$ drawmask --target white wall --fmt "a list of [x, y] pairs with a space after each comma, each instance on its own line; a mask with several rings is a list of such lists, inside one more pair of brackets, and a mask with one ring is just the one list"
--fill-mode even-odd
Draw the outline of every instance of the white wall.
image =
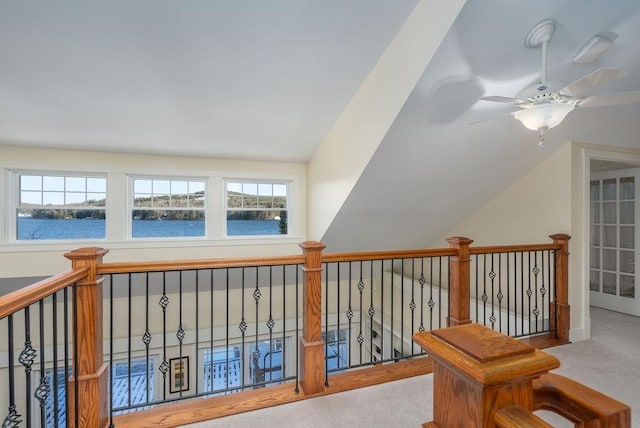
[[[156, 156], [103, 152], [46, 149], [0, 145], [0, 192], [2, 199], [2, 227], [0, 231], [0, 278], [44, 276], [51, 275], [69, 269], [70, 263], [63, 256], [64, 252], [86, 246], [99, 246], [110, 250], [105, 262], [278, 255], [301, 254], [299, 243], [306, 240], [307, 228], [306, 163], [263, 162], [171, 156]], [[109, 197], [107, 212], [108, 240], [69, 242], [60, 241], [53, 243], [15, 241], [11, 232], [11, 207], [14, 194], [10, 181], [12, 171], [22, 171], [85, 172], [107, 174]], [[207, 226], [209, 236], [205, 239], [139, 240], [134, 241], [126, 237], [125, 228], [121, 227], [126, 218], [127, 174], [191, 177], [205, 178], [209, 182], [207, 205], [208, 209]], [[223, 182], [224, 178], [270, 179], [292, 180], [292, 197], [288, 236], [255, 239], [239, 238], [230, 239], [224, 238], [224, 220]]]
[[574, 143], [567, 143], [485, 205], [443, 236], [443, 240], [450, 236], [464, 236], [474, 240], [473, 246], [517, 244], [550, 243], [549, 235], [557, 233], [565, 233], [572, 236], [570, 243], [570, 279], [569, 302], [571, 306], [571, 340], [581, 340], [584, 336], [583, 289], [580, 276], [575, 274], [582, 262], [576, 251], [581, 242], [581, 234], [574, 225], [574, 195], [581, 192], [574, 181]]
[[321, 239], [351, 191], [437, 50], [461, 9], [467, 0], [421, 0], [361, 86], [349, 104], [319, 145], [309, 163], [309, 237], [315, 240]]

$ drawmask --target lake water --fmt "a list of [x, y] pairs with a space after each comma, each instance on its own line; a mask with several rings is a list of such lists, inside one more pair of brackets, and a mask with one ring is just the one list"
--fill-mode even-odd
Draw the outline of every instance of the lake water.
[[[105, 220], [73, 220], [35, 219], [27, 217], [18, 217], [18, 240], [74, 239], [103, 239], [105, 235]], [[132, 220], [132, 230], [134, 238], [155, 237], [182, 237], [205, 236], [205, 224], [203, 220], [195, 221], [171, 220]], [[254, 220], [228, 220], [227, 225], [227, 234], [238, 236], [261, 235], [275, 235], [280, 234], [279, 227], [279, 221], [275, 220], [258, 221]]]

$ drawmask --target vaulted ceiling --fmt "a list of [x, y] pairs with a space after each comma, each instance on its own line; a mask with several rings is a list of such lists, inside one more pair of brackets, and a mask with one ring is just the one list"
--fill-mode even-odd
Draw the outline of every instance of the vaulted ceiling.
[[[417, 4], [419, 0], [186, 0], [45, 1], [0, 0], [0, 143], [142, 153], [180, 154], [241, 159], [308, 161]], [[523, 45], [528, 30], [547, 17], [558, 22], [549, 50], [549, 78], [570, 82], [602, 66], [627, 70], [629, 76], [598, 89], [599, 93], [640, 90], [640, 3], [636, 0], [540, 0], [536, 1], [468, 0], [323, 238], [332, 250], [420, 247], [430, 243], [569, 140], [640, 148], [640, 104], [575, 110], [546, 136], [546, 150], [537, 149], [537, 135], [506, 114], [508, 106], [477, 100], [484, 95], [514, 96], [540, 77], [540, 52]], [[571, 62], [572, 54], [592, 36], [604, 32], [616, 38], [611, 48], [593, 64], [581, 65]], [[475, 124], [470, 123], [494, 116], [501, 117]]]

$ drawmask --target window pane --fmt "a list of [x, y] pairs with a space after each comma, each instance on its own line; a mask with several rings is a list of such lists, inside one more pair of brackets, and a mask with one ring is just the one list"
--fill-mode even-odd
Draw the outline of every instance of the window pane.
[[31, 210], [22, 210], [18, 216], [17, 226], [17, 240], [72, 239], [101, 239], [105, 238], [105, 210], [76, 210], [54, 209], [33, 209]]
[[620, 224], [634, 224], [635, 220], [634, 206], [634, 202], [620, 202]]
[[242, 192], [245, 194], [253, 195], [257, 195], [257, 184], [255, 183], [243, 183], [242, 188]]
[[190, 237], [205, 236], [205, 213], [201, 210], [173, 210], [169, 211], [155, 210], [132, 210], [132, 237], [137, 238], [176, 237]]
[[203, 182], [190, 181], [188, 184], [188, 192], [192, 194], [198, 193], [203, 194], [204, 194], [205, 190], [205, 183]]
[[104, 178], [88, 177], [87, 180], [87, 191], [89, 192], [93, 192], [106, 193], [106, 179]]
[[135, 179], [134, 182], [134, 193], [137, 194], [151, 194], [152, 190], [152, 181], [147, 179]]
[[596, 224], [600, 223], [600, 204], [598, 203], [592, 203], [591, 206], [591, 223]]
[[615, 178], [613, 179], [607, 179], [603, 180], [603, 200], [615, 200], [616, 198], [616, 180]]
[[69, 205], [76, 204], [74, 205], [82, 204], [85, 202], [86, 198], [85, 199], [86, 194], [84, 193], [66, 193], [65, 195], [66, 201], [65, 199], [65, 204]]
[[[106, 213], [104, 209], [88, 209], [87, 206], [102, 208], [106, 206], [106, 192], [87, 193], [87, 182], [91, 182], [93, 187], [100, 190], [106, 190], [106, 178], [98, 177], [39, 175], [20, 175], [20, 188], [18, 189], [20, 196], [19, 206], [16, 212], [17, 220], [16, 240], [53, 239], [103, 239], [105, 235], [105, 217]], [[87, 197], [93, 198], [92, 204], [87, 203]], [[39, 209], [33, 207], [37, 205]]]
[[63, 191], [65, 188], [65, 178], [61, 177], [43, 176], [43, 190], [48, 191]]
[[616, 224], [617, 219], [616, 212], [616, 203], [614, 202], [606, 202], [608, 203], [603, 203], [603, 222], [606, 224]]
[[258, 194], [262, 196], [272, 196], [273, 194], [273, 184], [268, 184], [262, 183], [258, 185]]
[[603, 292], [607, 294], [617, 295], [616, 282], [616, 274], [613, 273], [603, 272]]
[[153, 180], [153, 190], [152, 190], [154, 194], [169, 194], [170, 192], [170, 183], [172, 183], [168, 180]]
[[237, 182], [228, 182], [227, 185], [227, 192], [242, 193], [242, 184]]
[[603, 252], [603, 269], [611, 271], [617, 271], [617, 259], [616, 250], [610, 250], [604, 249]]
[[20, 188], [23, 190], [38, 190], [38, 191], [42, 190], [42, 177], [40, 176], [20, 175]]
[[617, 245], [617, 230], [616, 226], [603, 226], [603, 246], [608, 247], [616, 247]]
[[257, 208], [257, 196], [254, 196], [245, 194], [243, 198], [243, 207], [246, 208]]
[[591, 228], [591, 234], [590, 239], [591, 245], [598, 246], [600, 245], [600, 226], [596, 225], [592, 225]]
[[620, 248], [626, 248], [631, 249], [635, 248], [635, 241], [634, 237], [635, 233], [635, 228], [632, 226], [620, 226]]
[[66, 183], [65, 190], [73, 192], [86, 192], [86, 179], [83, 177], [66, 177], [65, 179]]
[[171, 182], [171, 193], [174, 195], [178, 194], [185, 195], [188, 193], [188, 182], [186, 181], [175, 181], [175, 180]]
[[87, 205], [94, 206], [100, 206], [104, 207], [106, 204], [106, 194], [102, 193], [88, 193], [87, 196]]
[[287, 221], [286, 212], [276, 211], [239, 211], [229, 210], [227, 213], [227, 235], [274, 235], [287, 233]]
[[625, 200], [630, 200], [635, 199], [635, 188], [634, 177], [624, 177], [620, 179], [620, 199]]
[[242, 196], [236, 195], [228, 195], [227, 202], [227, 207], [230, 208], [241, 208], [242, 206]]
[[599, 268], [600, 266], [600, 252], [599, 248], [594, 248], [592, 247], [590, 251], [590, 267], [595, 268]]
[[635, 277], [630, 275], [620, 275], [620, 297], [635, 298]]
[[20, 204], [26, 204], [41, 205], [42, 203], [42, 192], [38, 191], [36, 192], [28, 191], [22, 191], [21, 194], [20, 200]]
[[600, 290], [599, 271], [595, 270], [591, 270], [590, 273], [590, 290], [599, 292]]
[[600, 197], [600, 182], [596, 180], [590, 182], [590, 200], [593, 201], [599, 201]]
[[227, 235], [279, 235], [288, 233], [287, 214], [287, 201], [288, 185], [281, 183], [270, 183], [240, 182], [226, 182], [227, 196]]
[[63, 205], [65, 204], [64, 197], [64, 192], [43, 192], [43, 204], [46, 205]]
[[631, 274], [635, 273], [635, 251], [620, 251], [620, 271], [625, 273], [629, 273]]

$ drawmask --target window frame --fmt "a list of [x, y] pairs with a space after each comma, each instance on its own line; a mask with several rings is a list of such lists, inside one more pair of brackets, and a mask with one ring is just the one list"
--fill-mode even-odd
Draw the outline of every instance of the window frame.
[[[239, 239], [283, 239], [290, 238], [294, 236], [292, 225], [292, 215], [293, 198], [292, 196], [294, 184], [294, 179], [289, 179], [264, 177], [260, 178], [248, 178], [228, 177], [223, 179], [223, 199], [222, 203], [223, 211], [222, 215], [223, 219], [223, 237], [228, 240]], [[287, 215], [287, 233], [243, 235], [230, 235], [228, 232], [228, 211], [286, 211]], [[274, 208], [245, 208], [245, 207], [230, 209], [228, 205], [229, 198], [228, 187], [229, 183], [246, 184], [259, 186], [260, 184], [279, 185], [284, 185], [286, 189], [285, 201], [286, 205], [284, 209]], [[255, 196], [259, 198], [259, 190]], [[275, 197], [272, 193], [271, 198]]]
[[[134, 241], [187, 240], [203, 240], [210, 239], [208, 226], [211, 214], [208, 201], [210, 197], [209, 192], [210, 187], [209, 183], [210, 177], [194, 176], [181, 176], [148, 174], [142, 175], [136, 175], [126, 174], [127, 179], [126, 212], [126, 233], [127, 239]], [[146, 236], [142, 237], [133, 235], [134, 231], [133, 222], [134, 218], [133, 213], [137, 210], [162, 211], [199, 211], [203, 212], [204, 231], [203, 235], [193, 236], [176, 235], [174, 236]], [[153, 186], [153, 181], [168, 181], [171, 188], [171, 182], [187, 182], [187, 193], [190, 182], [201, 182], [204, 188], [203, 203], [202, 207], [144, 207], [136, 206], [135, 201], [136, 194], [135, 189], [135, 180], [150, 180]], [[170, 197], [175, 194], [170, 191], [166, 194]], [[149, 194], [153, 198], [154, 195], [153, 190]]]
[[[6, 229], [8, 234], [5, 241], [21, 244], [30, 244], [36, 242], [43, 243], [105, 241], [108, 237], [109, 189], [109, 181], [107, 173], [71, 171], [32, 170], [21, 169], [10, 171], [11, 203], [7, 205], [9, 212], [5, 211], [9, 225]], [[39, 208], [55, 210], [83, 210], [102, 211], [104, 215], [104, 227], [105, 231], [103, 237], [24, 239], [20, 239], [18, 233], [19, 209], [37, 209]], [[42, 181], [46, 177], [62, 178], [64, 182], [62, 189], [55, 192], [61, 193], [66, 200], [66, 194], [84, 194], [86, 203], [89, 193], [104, 194], [104, 204], [95, 206], [77, 206], [65, 204], [47, 205], [37, 205], [31, 206], [22, 204], [22, 176], [40, 176]], [[81, 178], [85, 180], [85, 190], [81, 192], [67, 191], [67, 178]], [[91, 192], [87, 190], [87, 179], [104, 179], [104, 192]], [[42, 185], [40, 190], [26, 190], [40, 193], [42, 202], [46, 191]]]

